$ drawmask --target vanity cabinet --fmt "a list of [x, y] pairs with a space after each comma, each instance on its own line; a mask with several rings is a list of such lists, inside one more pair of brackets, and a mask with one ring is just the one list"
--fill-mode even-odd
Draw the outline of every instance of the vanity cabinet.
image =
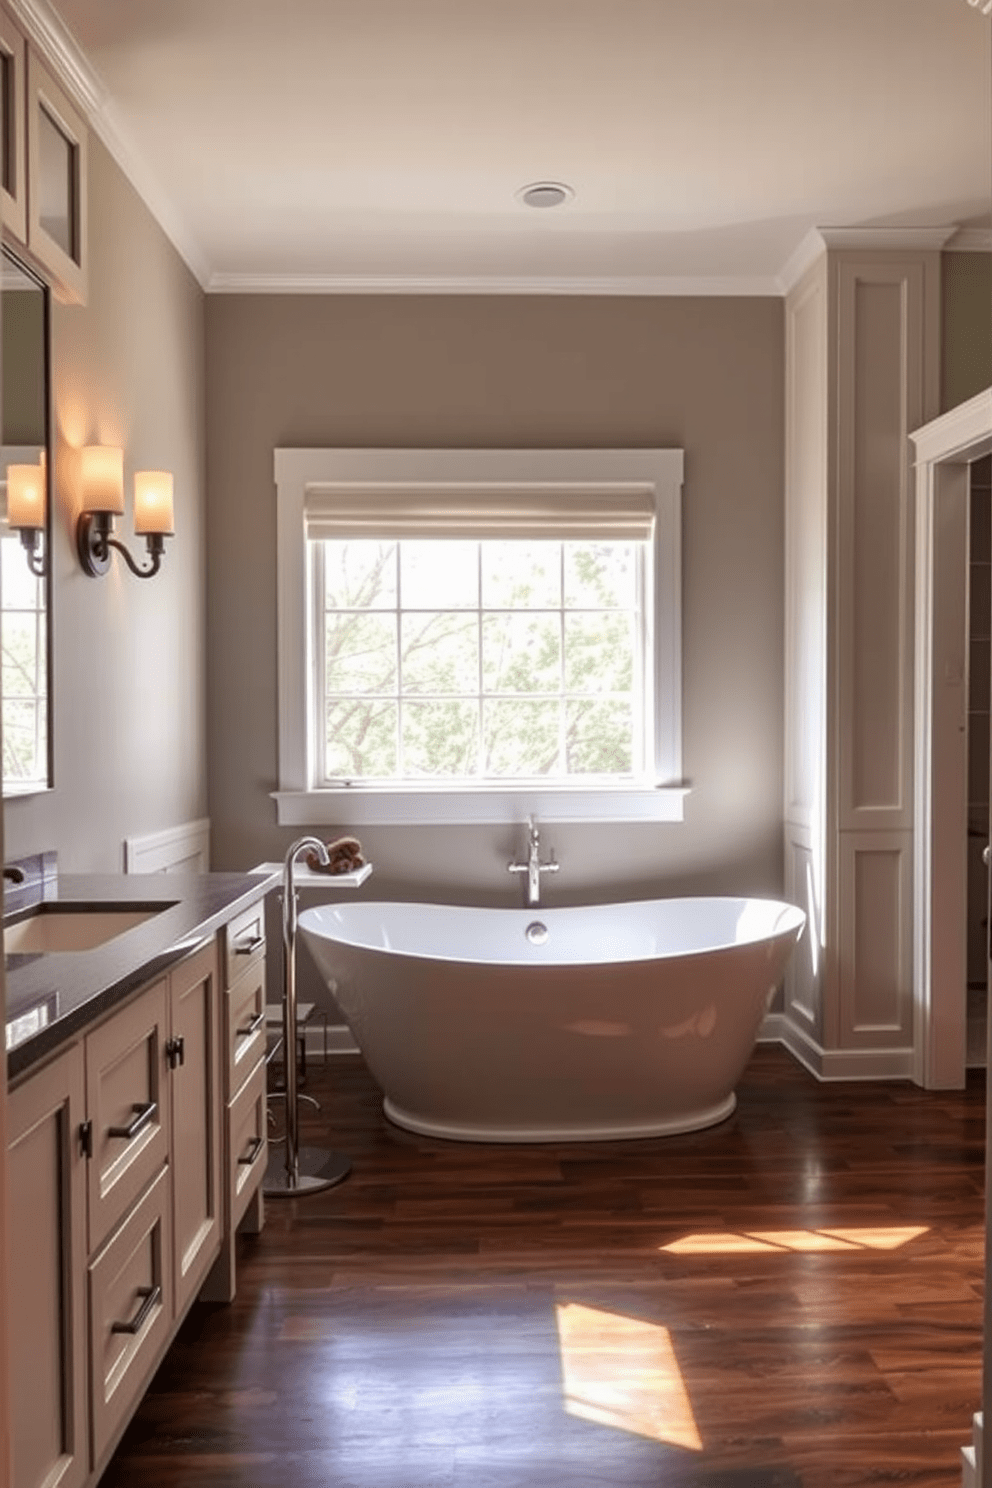
[[224, 1219], [222, 1120], [221, 994], [217, 939], [212, 939], [121, 1005], [50, 1061], [14, 1085], [9, 1096], [9, 1198], [12, 1221], [12, 1353], [14, 1488], [71, 1488], [96, 1481], [182, 1318], [220, 1254]]
[[46, 67], [10, 13], [0, 7], [0, 98], [6, 130], [0, 165], [0, 213], [5, 237], [23, 248], [44, 272], [58, 298], [65, 303], [85, 304], [87, 289], [87, 167], [88, 133], [84, 119]]
[[235, 1296], [236, 1232], [258, 1233], [265, 1217], [262, 1185], [267, 1163], [266, 1039], [265, 1018], [266, 945], [263, 901], [230, 922], [221, 933], [224, 990], [223, 1003], [224, 1090], [223, 1099], [223, 1236], [220, 1256], [201, 1294], [208, 1300], [228, 1302]]

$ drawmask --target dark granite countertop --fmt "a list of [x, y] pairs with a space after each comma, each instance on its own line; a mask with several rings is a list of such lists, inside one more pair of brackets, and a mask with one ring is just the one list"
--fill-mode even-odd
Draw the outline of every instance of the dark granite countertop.
[[203, 943], [224, 924], [263, 897], [279, 881], [276, 874], [200, 874], [96, 875], [61, 875], [19, 887], [4, 885], [4, 923], [11, 924], [41, 903], [80, 904], [123, 909], [164, 905], [170, 906], [97, 948], [85, 951], [6, 955], [6, 1027], [8, 1079], [13, 1079], [85, 1029], [90, 1023]]

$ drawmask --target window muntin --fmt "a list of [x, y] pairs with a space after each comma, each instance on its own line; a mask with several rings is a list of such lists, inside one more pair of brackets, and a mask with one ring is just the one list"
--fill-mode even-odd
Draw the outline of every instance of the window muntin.
[[312, 751], [317, 788], [354, 784], [594, 785], [644, 782], [654, 766], [646, 722], [653, 717], [650, 669], [650, 546], [646, 541], [506, 540], [322, 538], [308, 541], [311, 592], [313, 596]]

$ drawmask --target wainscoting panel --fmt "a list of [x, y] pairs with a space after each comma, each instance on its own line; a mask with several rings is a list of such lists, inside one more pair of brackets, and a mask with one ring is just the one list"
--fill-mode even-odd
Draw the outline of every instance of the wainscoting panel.
[[918, 262], [852, 260], [837, 265], [838, 383], [841, 390], [837, 448], [839, 563], [840, 828], [893, 830], [912, 826], [912, 714], [913, 692], [912, 569], [913, 539], [908, 435], [922, 422], [926, 405], [923, 382], [924, 265]]
[[912, 1045], [912, 909], [913, 875], [912, 833], [843, 833], [840, 846], [840, 1045], [849, 1048]]
[[822, 938], [823, 886], [818, 883], [809, 833], [788, 824], [786, 830], [786, 898], [806, 911], [807, 923], [803, 936], [789, 964], [785, 980], [784, 1016], [803, 1029], [807, 1035], [822, 1040], [821, 1016], [824, 957]]
[[126, 874], [161, 872], [173, 873], [184, 872], [199, 873], [209, 871], [209, 847], [210, 825], [209, 818], [196, 821], [138, 837], [127, 838], [124, 842], [124, 870]]
[[787, 400], [786, 405], [786, 508], [785, 813], [787, 822], [809, 826], [823, 809], [826, 740], [825, 705], [827, 690], [827, 279], [825, 258], [811, 270], [786, 303]]

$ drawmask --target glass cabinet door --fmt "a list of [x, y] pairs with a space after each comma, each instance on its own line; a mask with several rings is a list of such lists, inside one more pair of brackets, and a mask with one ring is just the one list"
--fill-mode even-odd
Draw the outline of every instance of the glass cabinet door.
[[29, 52], [27, 70], [28, 98], [27, 132], [28, 154], [28, 211], [27, 242], [30, 252], [50, 274], [53, 288], [59, 298], [70, 303], [84, 303], [86, 295], [86, 200], [87, 132], [83, 120], [33, 52]]

